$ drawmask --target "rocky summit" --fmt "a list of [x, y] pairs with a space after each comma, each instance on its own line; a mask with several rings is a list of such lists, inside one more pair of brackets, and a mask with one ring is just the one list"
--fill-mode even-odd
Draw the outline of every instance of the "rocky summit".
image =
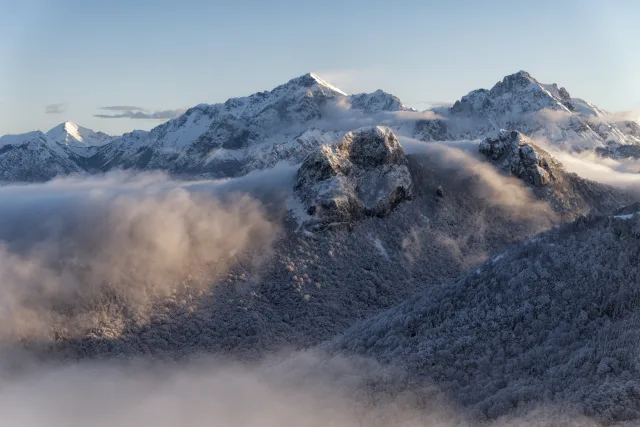
[[554, 178], [554, 173], [562, 167], [556, 160], [545, 151], [534, 144], [532, 140], [521, 133], [516, 131], [501, 130], [496, 137], [489, 137], [483, 140], [479, 146], [479, 151], [492, 160], [498, 162], [501, 168], [510, 172], [517, 177], [532, 185], [539, 187], [549, 184]]
[[413, 196], [413, 185], [406, 158], [397, 138], [390, 129], [382, 127], [371, 127], [348, 132], [336, 146], [325, 145], [319, 150], [308, 156], [298, 171], [295, 186], [295, 194], [301, 200], [312, 223], [340, 223], [349, 222], [365, 216], [385, 216], [402, 201], [409, 199]]

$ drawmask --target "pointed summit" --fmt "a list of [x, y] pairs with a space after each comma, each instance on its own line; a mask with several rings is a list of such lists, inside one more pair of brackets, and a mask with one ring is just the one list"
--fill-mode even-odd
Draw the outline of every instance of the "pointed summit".
[[320, 85], [339, 93], [345, 96], [348, 96], [348, 94], [335, 86], [332, 85], [326, 81], [316, 74], [314, 73], [308, 73], [308, 76], [313, 79]]
[[542, 84], [527, 72], [522, 70], [506, 76], [489, 90], [481, 89], [470, 92], [454, 104], [451, 110], [454, 113], [463, 113], [473, 115], [479, 115], [489, 118], [495, 122], [516, 115], [538, 112], [545, 109], [561, 111], [569, 113], [575, 111], [565, 89], [561, 95], [558, 88], [551, 85]]
[[334, 86], [323, 79], [318, 75], [314, 73], [310, 72], [298, 77], [294, 78], [290, 80], [285, 84], [279, 87], [289, 87], [293, 86], [310, 88], [311, 87], [318, 86], [328, 90], [344, 96], [348, 96], [348, 94], [335, 86]]
[[84, 142], [82, 135], [80, 133], [80, 128], [78, 125], [71, 121], [66, 121], [62, 124], [67, 135], [68, 135], [77, 141], [82, 142]]
[[522, 70], [518, 71], [518, 72], [513, 74], [512, 76], [516, 76], [520, 78], [526, 79], [530, 81], [537, 81], [531, 74], [526, 71]]
[[527, 72], [521, 70], [521, 71], [504, 77], [501, 82], [496, 83], [490, 91], [494, 96], [498, 96], [507, 92], [516, 92], [525, 89], [531, 89], [536, 87], [540, 87], [540, 83]]
[[47, 132], [46, 131], [46, 136], [53, 141], [62, 145], [85, 146], [100, 146], [110, 141], [113, 137], [101, 132], [96, 132], [90, 129], [78, 125], [73, 122], [68, 120], [58, 125]]

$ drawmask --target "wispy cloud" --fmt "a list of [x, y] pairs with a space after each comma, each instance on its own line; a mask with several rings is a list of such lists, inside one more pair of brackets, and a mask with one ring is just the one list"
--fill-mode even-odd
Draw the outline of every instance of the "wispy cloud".
[[431, 108], [444, 107], [448, 107], [452, 106], [455, 102], [447, 101], [433, 101], [425, 100], [427, 101], [422, 100], [424, 101], [417, 101], [410, 103], [414, 105], [419, 105], [422, 107], [430, 109]]
[[106, 107], [101, 107], [102, 110], [117, 111], [144, 111], [145, 109], [140, 107], [132, 106], [104, 106]]
[[134, 106], [108, 106], [104, 107], [101, 107], [101, 110], [114, 111], [118, 114], [95, 114], [94, 117], [109, 119], [120, 119], [124, 118], [133, 119], [142, 119], [165, 120], [177, 117], [185, 112], [185, 109], [159, 110], [153, 111], [147, 110], [143, 108]]
[[67, 108], [67, 104], [65, 103], [57, 103], [55, 104], [51, 104], [46, 106], [45, 109], [45, 113], [48, 114], [60, 114], [66, 112]]
[[596, 123], [602, 122], [607, 123], [614, 123], [618, 124], [622, 122], [631, 121], [640, 122], [640, 110], [630, 110], [626, 111], [614, 112], [603, 116], [591, 119], [589, 120]]

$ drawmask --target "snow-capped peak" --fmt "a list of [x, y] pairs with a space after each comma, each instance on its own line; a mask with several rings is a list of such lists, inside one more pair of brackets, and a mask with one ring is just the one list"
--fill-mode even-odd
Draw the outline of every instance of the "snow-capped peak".
[[526, 71], [519, 72], [506, 76], [489, 90], [485, 89], [474, 90], [455, 103], [451, 111], [455, 113], [478, 114], [493, 119], [504, 117], [537, 112], [546, 109], [570, 113], [577, 112], [577, 108], [571, 103], [572, 99], [566, 89], [560, 88], [555, 84], [542, 84]]
[[84, 141], [81, 134], [80, 133], [80, 129], [78, 125], [70, 121], [66, 121], [63, 125], [64, 126], [64, 130], [67, 134], [70, 137], [80, 142], [84, 142]]
[[340, 89], [332, 85], [326, 81], [321, 78], [321, 77], [314, 73], [309, 73], [308, 76], [315, 80], [317, 83], [325, 87], [341, 94], [345, 96], [348, 96], [348, 94]]
[[114, 138], [102, 132], [96, 132], [90, 129], [78, 125], [71, 121], [66, 121], [46, 132], [46, 136], [55, 142], [62, 145], [81, 146], [85, 147], [90, 146], [101, 146], [110, 141]]
[[290, 90], [290, 88], [304, 88], [319, 87], [342, 96], [348, 96], [348, 94], [335, 86], [329, 83], [318, 75], [310, 72], [290, 80], [286, 83], [276, 88], [271, 92], [278, 92], [284, 89]]
[[546, 108], [569, 113], [576, 113], [584, 117], [595, 116], [601, 116], [607, 114], [605, 111], [579, 98], [572, 98], [568, 91], [563, 87], [559, 87], [556, 83], [548, 84], [541, 83], [527, 72], [522, 70], [518, 72], [504, 77], [502, 81], [497, 83], [488, 93], [489, 96], [494, 98], [506, 95], [514, 100], [518, 100], [516, 94], [528, 94], [526, 102], [535, 110], [539, 108]]

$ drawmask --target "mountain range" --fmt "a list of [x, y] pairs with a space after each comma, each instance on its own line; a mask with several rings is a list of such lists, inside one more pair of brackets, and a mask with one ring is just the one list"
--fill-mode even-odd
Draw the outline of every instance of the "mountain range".
[[555, 84], [542, 84], [524, 70], [503, 79], [490, 89], [474, 90], [449, 107], [438, 107], [421, 112], [408, 108], [396, 97], [381, 90], [370, 93], [349, 95], [312, 73], [301, 76], [271, 90], [240, 98], [232, 98], [221, 104], [201, 104], [189, 109], [182, 115], [154, 128], [150, 132], [135, 131], [114, 137], [66, 122], [45, 133], [37, 132], [0, 137], [0, 178], [4, 181], [44, 181], [63, 174], [103, 172], [116, 169], [161, 170], [180, 176], [210, 177], [231, 177], [270, 167], [280, 162], [297, 164], [320, 145], [335, 143], [347, 132], [364, 126], [385, 125], [399, 136], [426, 141], [450, 141], [485, 138], [502, 129], [518, 131], [535, 139], [543, 139], [562, 150], [592, 150], [602, 155], [618, 158], [640, 156], [640, 125], [636, 122], [622, 119], [582, 99], [571, 97], [566, 89]]

